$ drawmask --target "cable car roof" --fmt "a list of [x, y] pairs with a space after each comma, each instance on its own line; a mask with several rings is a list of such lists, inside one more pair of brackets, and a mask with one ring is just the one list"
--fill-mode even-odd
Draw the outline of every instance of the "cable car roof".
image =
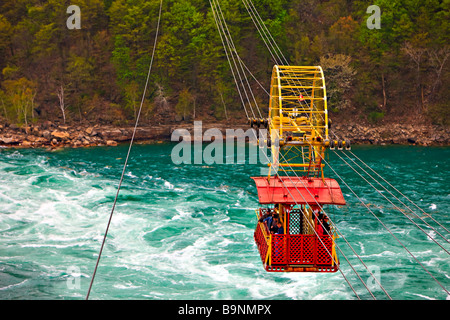
[[293, 176], [281, 176], [277, 177], [270, 177], [270, 183], [266, 177], [252, 177], [256, 184], [260, 204], [273, 204], [277, 203], [294, 205], [297, 204], [320, 204], [345, 205], [346, 203], [339, 185], [336, 180], [328, 178], [323, 179], [319, 178], [312, 178]]

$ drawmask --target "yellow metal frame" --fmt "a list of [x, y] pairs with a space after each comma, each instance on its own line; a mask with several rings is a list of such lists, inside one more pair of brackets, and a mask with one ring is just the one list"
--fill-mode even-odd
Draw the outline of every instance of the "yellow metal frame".
[[[325, 81], [323, 71], [320, 66], [287, 66], [275, 65], [272, 72], [269, 108], [269, 132], [271, 141], [272, 161], [268, 166], [276, 170], [282, 166], [284, 171], [299, 171], [317, 175], [323, 178], [323, 170], [324, 166], [320, 161], [324, 156], [325, 148], [329, 145], [327, 101]], [[295, 159], [286, 157], [290, 151], [298, 155]], [[271, 173], [269, 169], [269, 180]]]

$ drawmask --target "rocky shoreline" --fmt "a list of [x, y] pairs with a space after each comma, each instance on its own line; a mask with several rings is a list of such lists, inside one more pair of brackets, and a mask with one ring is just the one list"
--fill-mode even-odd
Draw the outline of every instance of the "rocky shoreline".
[[383, 125], [371, 126], [356, 124], [335, 125], [331, 129], [330, 138], [333, 138], [335, 134], [342, 139], [349, 139], [352, 144], [363, 144], [386, 145], [390, 144], [405, 145], [438, 146], [450, 146], [450, 128], [442, 126], [421, 124], [421, 125], [391, 123]]
[[[0, 146], [4, 148], [46, 148], [52, 150], [67, 147], [115, 146], [120, 143], [125, 143], [131, 140], [134, 127], [120, 127], [104, 125], [60, 125], [47, 121], [40, 124], [34, 124], [27, 127], [19, 127], [15, 125], [0, 125]], [[379, 145], [394, 144], [432, 146], [438, 145], [445, 146], [450, 145], [450, 128], [435, 126], [403, 124], [393, 124], [378, 126], [368, 126], [357, 124], [336, 124], [331, 128], [330, 138], [335, 139], [350, 140], [352, 145], [359, 144], [372, 144]], [[193, 135], [193, 123], [177, 124], [171, 124], [148, 126], [139, 126], [136, 131], [135, 142], [152, 142], [171, 141], [172, 133], [175, 129], [185, 129]], [[219, 123], [202, 123], [202, 131], [212, 128], [220, 129], [225, 139], [225, 130], [231, 128], [229, 124]], [[249, 125], [233, 125], [231, 129], [249, 129]]]

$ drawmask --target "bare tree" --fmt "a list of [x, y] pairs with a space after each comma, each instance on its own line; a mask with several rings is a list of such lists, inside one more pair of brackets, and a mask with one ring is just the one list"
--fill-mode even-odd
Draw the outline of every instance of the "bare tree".
[[66, 113], [65, 115], [66, 108], [64, 100], [64, 89], [62, 84], [57, 90], [57, 94], [59, 99], [59, 107], [62, 113], [63, 117], [64, 125], [66, 122]]
[[224, 109], [226, 120], [228, 120], [227, 109], [226, 110], [226, 105], [224, 101], [223, 96], [220, 90], [219, 89], [219, 94], [221, 98], [221, 99]]
[[445, 46], [438, 49], [428, 49], [427, 51], [430, 61], [430, 63], [435, 73], [435, 77], [433, 77], [433, 83], [431, 91], [432, 96], [434, 94], [437, 87], [441, 84], [441, 80], [442, 72], [447, 61], [450, 56], [450, 46]]
[[420, 95], [422, 110], [426, 111], [424, 100], [423, 87], [421, 83], [421, 68], [424, 56], [425, 56], [426, 50], [425, 48], [416, 47], [411, 44], [412, 43], [406, 42], [402, 48], [402, 51], [415, 63], [416, 67], [416, 86], [418, 90], [418, 94]]
[[158, 107], [159, 111], [159, 113], [164, 113], [168, 111], [169, 110], [169, 106], [168, 99], [165, 94], [163, 86], [157, 83], [154, 84], [157, 86], [155, 101], [155, 102]]

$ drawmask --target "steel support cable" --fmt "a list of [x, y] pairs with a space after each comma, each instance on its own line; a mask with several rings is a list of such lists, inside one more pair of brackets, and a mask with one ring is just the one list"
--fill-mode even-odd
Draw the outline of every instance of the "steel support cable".
[[[247, 10], [259, 32], [264, 41], [265, 41], [259, 29], [251, 15], [250, 11], [247, 7], [248, 3], [250, 3], [249, 8], [254, 7], [251, 10], [255, 16], [256, 21], [257, 20], [260, 27], [263, 31], [262, 31], [267, 38], [269, 42], [271, 41], [273, 42], [272, 47], [276, 54], [275, 45], [283, 59], [277, 54], [278, 59], [283, 63], [287, 65], [289, 64], [286, 58], [268, 29], [262, 19], [252, 1], [250, 0], [242, 0]], [[318, 111], [317, 107], [316, 107], [314, 101], [312, 104], [314, 108]], [[325, 123], [323, 115], [319, 113], [319, 115]], [[271, 52], [272, 57], [277, 64], [278, 62], [274, 57]], [[303, 92], [307, 95], [306, 89], [302, 88]], [[300, 91], [297, 87], [297, 93], [301, 94]], [[301, 85], [300, 79], [297, 79], [298, 83]], [[266, 47], [270, 50], [268, 45], [266, 43]], [[243, 1], [249, 1], [246, 3]], [[292, 83], [289, 81], [288, 79], [288, 83]]]
[[[261, 24], [259, 21], [256, 17], [256, 14], [254, 19], [247, 5], [243, 0], [244, 5], [245, 5], [248, 12], [252, 20], [261, 36], [261, 37], [266, 45], [267, 49], [268, 48], [269, 52], [276, 63], [278, 63], [277, 59], [282, 60], [278, 54], [277, 54], [275, 49], [273, 45], [270, 46], [272, 46], [272, 50], [269, 47], [270, 47], [266, 42], [262, 33], [266, 36], [270, 44], [270, 40], [271, 37], [275, 44], [276, 46], [276, 43], [271, 35], [270, 36], [269, 38], [262, 27], [261, 28]], [[352, 250], [359, 259], [361, 261], [368, 271], [377, 282], [387, 295], [390, 299], [390, 297], [378, 281], [373, 275], [361, 259], [351, 247]], [[359, 276], [359, 275], [348, 260], [347, 258], [338, 245], [334, 242], [336, 246], [337, 246], [339, 250], [345, 258], [351, 267], [353, 269], [364, 285], [365, 287], [365, 284]], [[287, 64], [287, 61], [281, 51], [278, 46], [277, 47]], [[262, 31], [261, 33], [260, 29], [255, 21], [256, 18], [257, 21], [260, 26]], [[273, 54], [272, 51], [273, 50], [277, 56], [277, 58], [276, 59]], [[301, 196], [303, 197], [299, 191], [298, 190], [294, 183], [293, 184]], [[367, 289], [367, 285], [366, 288], [374, 298], [375, 298], [368, 288]], [[348, 240], [347, 242], [345, 238], [341, 233], [341, 235], [345, 240], [348, 245]], [[307, 94], [305, 90], [303, 87], [303, 91]], [[333, 260], [334, 260], [330, 253], [328, 252]], [[284, 159], [284, 157], [280, 152], [280, 154]], [[297, 90], [298, 93], [301, 93], [299, 92], [301, 91]], [[303, 198], [305, 201], [307, 203], [306, 199]], [[266, 31], [270, 34], [270, 33], [268, 30]], [[285, 74], [285, 73], [281, 71], [281, 73]], [[267, 91], [266, 93], [269, 95], [270, 95]], [[323, 225], [319, 220], [319, 223]], [[325, 212], [321, 206], [319, 205], [322, 209]], [[290, 83], [291, 83], [289, 80], [287, 81]], [[305, 187], [308, 191], [309, 193], [309, 190]], [[305, 215], [303, 212], [301, 213], [304, 215]], [[255, 7], [255, 11], [257, 12], [256, 9]], [[262, 25], [264, 25], [265, 26], [263, 22]], [[283, 169], [285, 172], [287, 174], [285, 170]], [[288, 191], [290, 193], [288, 189], [286, 188]], [[326, 248], [326, 247], [324, 248], [328, 251]], [[290, 176], [288, 175], [287, 175], [288, 177]], [[291, 168], [293, 171], [292, 167]]]
[[[284, 55], [269, 31], [255, 7], [252, 2], [253, 9], [245, 0], [242, 1], [253, 22], [257, 30], [265, 44], [273, 60], [278, 64], [284, 62], [288, 66], [288, 62]], [[285, 72], [281, 69], [280, 72], [285, 76], [287, 81], [290, 85], [294, 85], [297, 83], [302, 86], [300, 79], [295, 79], [293, 82], [289, 79], [291, 75]], [[313, 110], [319, 111], [316, 106], [315, 102], [312, 101]], [[306, 102], [299, 99], [300, 105], [305, 105], [309, 107]], [[297, 94], [301, 95], [301, 92], [298, 88], [293, 90], [297, 92]], [[325, 121], [323, 115], [319, 113], [319, 115], [324, 123]], [[302, 88], [304, 94], [307, 96], [308, 94], [304, 88]], [[282, 57], [282, 58], [278, 54], [275, 45], [278, 50]], [[274, 53], [277, 57], [275, 58]], [[294, 76], [297, 77], [297, 75]]]
[[154, 43], [152, 54], [145, 85], [142, 97], [133, 132], [125, 161], [122, 172], [117, 191], [107, 225], [99, 253], [93, 274], [90, 283], [88, 291], [86, 296], [86, 300], [88, 300], [92, 287], [102, 253], [113, 215], [124, 176], [130, 154], [139, 120], [147, 89], [151, 72], [154, 57], [160, 25], [162, 6], [163, 1], [161, 0], [160, 3], [159, 13]]
[[[368, 173], [362, 168], [352, 159], [347, 155], [346, 156], [370, 177], [382, 187], [386, 191], [398, 201], [406, 208], [415, 216], [423, 221], [428, 227], [434, 231], [444, 240], [448, 243], [450, 243], [450, 241], [443, 235], [421, 217], [415, 213], [412, 209], [397, 197], [389, 190], [384, 186], [376, 179]], [[423, 213], [427, 217], [428, 217], [441, 227], [446, 231], [449, 232], [449, 230], [421, 208], [401, 192], [390, 183], [362, 160], [352, 152], [350, 151], [351, 154], [368, 168], [386, 183], [401, 195], [405, 198]], [[340, 138], [333, 132], [335, 131], [330, 130], [338, 140]], [[435, 242], [433, 238], [423, 230], [421, 229], [431, 239]], [[399, 211], [405, 214], [402, 210], [394, 205]], [[443, 248], [447, 253], [449, 252]]]
[[[209, 0], [214, 18], [224, 48], [233, 76], [239, 94], [241, 98], [242, 103], [248, 119], [250, 119], [249, 115], [246, 109], [244, 99], [241, 92], [239, 88], [239, 83], [235, 75], [234, 67], [236, 68], [236, 72], [238, 76], [242, 86], [244, 87], [244, 92], [247, 98], [247, 102], [249, 99], [246, 91], [235, 60], [232, 49], [231, 49], [227, 35], [224, 29], [223, 24], [217, 14], [212, 2]], [[250, 109], [254, 117], [254, 113], [252, 108], [250, 102], [249, 103]], [[230, 55], [232, 60], [233, 60], [234, 68], [229, 57]], [[230, 52], [228, 55], [228, 51]], [[222, 35], [223, 32], [223, 37]]]
[[[338, 266], [338, 268], [342, 275], [353, 291], [358, 298], [359, 299], [360, 299], [358, 295], [348, 280], [345, 276]], [[329, 254], [333, 261], [334, 261], [334, 259], [331, 254], [328, 250], [323, 243], [320, 238], [319, 239], [322, 243], [324, 246], [325, 250], [327, 250]], [[346, 257], [346, 259], [350, 266], [352, 266], [348, 260]], [[339, 249], [342, 253], [345, 258], [345, 254]], [[210, 1], [211, 6], [213, 10], [215, 10], [214, 9]], [[254, 135], [255, 133], [255, 138], [257, 138], [255, 132], [253, 131]], [[237, 86], [238, 90], [240, 90], [239, 87], [240, 86]], [[312, 228], [316, 234], [317, 235], [316, 231]], [[351, 268], [356, 272], [353, 267]], [[218, 28], [219, 30], [219, 34], [220, 32], [220, 28]], [[267, 158], [267, 159], [269, 162], [271, 161]], [[375, 298], [372, 293], [371, 293], [374, 298]], [[226, 22], [224, 22], [225, 24], [226, 26]], [[222, 29], [223, 31], [223, 27], [222, 25]], [[236, 79], [235, 77], [235, 81], [237, 81]], [[363, 280], [359, 277], [361, 280], [361, 281]], [[213, 14], [215, 15], [214, 11]], [[267, 157], [266, 153], [265, 156]], [[217, 25], [217, 20], [216, 23]], [[224, 32], [225, 34], [225, 31]], [[229, 43], [228, 44], [229, 46]], [[230, 50], [231, 52], [231, 49]], [[284, 185], [284, 182], [283, 183]], [[297, 204], [298, 206], [298, 203]], [[364, 285], [364, 282], [363, 283]], [[369, 291], [370, 293], [370, 290]]]
[[[359, 299], [360, 299], [353, 287], [345, 276], [334, 258], [317, 233], [314, 227], [306, 217], [304, 211], [302, 213], [305, 219], [319, 240], [330, 257], [335, 263], [338, 269], [346, 281]], [[339, 250], [346, 260], [351, 268], [374, 299], [376, 299], [375, 297], [365, 283], [361, 278], [358, 273], [348, 259], [337, 243], [333, 239], [333, 242]], [[295, 184], [287, 173], [285, 169], [281, 167], [286, 174], [289, 179], [301, 196], [306, 204], [310, 205], [303, 196], [298, 189]], [[277, 171], [277, 176], [280, 180], [296, 204], [299, 205], [289, 190]], [[371, 275], [380, 286], [387, 295], [390, 299], [390, 297], [378, 281], [369, 270], [368, 270]], [[264, 153], [266, 159], [270, 162], [268, 156]], [[252, 131], [256, 137], [257, 139], [255, 132], [256, 131]], [[359, 258], [361, 262], [365, 265], [363, 261]], [[323, 228], [323, 223], [319, 221], [322, 226]], [[295, 172], [293, 173], [298, 177]], [[280, 153], [281, 157], [283, 155]], [[325, 212], [325, 210], [321, 209]], [[356, 253], [355, 254], [359, 257]]]
[[[225, 18], [221, 9], [219, 2], [213, 0], [213, 1], [218, 9], [219, 15], [220, 13], [221, 19], [218, 14], [216, 14], [221, 22], [222, 30], [223, 28], [224, 35], [228, 34], [228, 37], [226, 37], [228, 46], [229, 46], [230, 52], [233, 53], [233, 52], [237, 55], [237, 51], [231, 36], [231, 34], [226, 23]], [[243, 77], [245, 80], [252, 96], [255, 106], [258, 111], [261, 118], [262, 118], [262, 116], [258, 106], [255, 98], [251, 89], [251, 87], [245, 74], [244, 68], [240, 62], [240, 59], [238, 59], [239, 65], [243, 74]], [[241, 80], [242, 85], [244, 89], [249, 102], [250, 107], [251, 105], [250, 98], [248, 98], [247, 91], [241, 77], [239, 72], [239, 76]], [[253, 113], [253, 109], [251, 108], [254, 118], [256, 118], [255, 114]], [[239, 70], [237, 66], [236, 64], [236, 69]], [[233, 57], [233, 62], [234, 60], [234, 54]]]
[[238, 54], [237, 53], [237, 57], [241, 62], [247, 71], [263, 91], [270, 96], [270, 94], [264, 87], [256, 78], [246, 65], [242, 60]]
[[[361, 261], [362, 264], [368, 272], [377, 283], [387, 296], [388, 298], [392, 300], [390, 296], [378, 280], [373, 274], [361, 258], [350, 244], [342, 233], [337, 227], [337, 225], [333, 223], [330, 218], [333, 226], [336, 230], [341, 236], [357, 258]], [[323, 207], [318, 202], [306, 186], [301, 180], [298, 180], [302, 183], [303, 187], [307, 190], [309, 194], [314, 200], [321, 210], [326, 214], [327, 214]], [[354, 269], [350, 262], [345, 258], [358, 277], [371, 295], [375, 298], [367, 287], [362, 279], [360, 278], [358, 273]], [[305, 202], [310, 206], [312, 205], [306, 201], [306, 200], [300, 192], [297, 187], [290, 178], [289, 178], [292, 183], [297, 191], [302, 197]], [[346, 257], [338, 245], [335, 241], [333, 241], [343, 256]], [[324, 229], [323, 223], [319, 221], [319, 222]], [[302, 212], [305, 219], [307, 221], [305, 214]], [[280, 153], [281, 157], [285, 157]], [[288, 164], [290, 167], [289, 163]], [[287, 175], [286, 171], [285, 172]]]
[[[427, 214], [409, 199], [405, 196], [388, 182], [377, 173], [360, 159], [355, 155], [355, 157], [363, 163], [370, 169], [374, 172], [379, 176], [387, 183], [411, 202], [417, 207], [424, 213], [428, 216], [430, 217], [432, 217]], [[396, 197], [388, 190], [378, 182], [378, 181], [368, 174], [368, 175], [383, 187], [386, 191], [392, 195], [407, 208], [414, 214], [415, 214], [412, 210], [411, 208], [410, 208]], [[445, 241], [449, 242], [446, 238], [442, 236], [439, 232], [424, 221], [427, 225], [443, 238]], [[330, 130], [335, 137], [339, 140], [339, 137], [335, 134], [333, 130]], [[448, 232], [448, 230], [432, 218], [432, 219], [442, 227]], [[283, 54], [283, 57], [287, 64], [287, 61]], [[420, 217], [418, 217], [422, 220], [424, 220]], [[282, 53], [280, 49], [281, 55]], [[322, 116], [322, 120], [324, 120], [323, 118]], [[351, 160], [354, 162], [352, 159]]]
[[[278, 50], [278, 51], [284, 59], [284, 63], [287, 65], [289, 65], [289, 64], [282, 51], [279, 47], [274, 39], [271, 34], [267, 27], [263, 21], [256, 8], [251, 0], [242, 0], [245, 1], [249, 1], [246, 3], [250, 3], [256, 13], [255, 17], [257, 16], [262, 23], [262, 27], [264, 31], [264, 28], [269, 36], [267, 37], [270, 41], [270, 38], [274, 44]], [[278, 54], [277, 55], [279, 58]]]
[[[330, 131], [337, 137], [337, 135], [334, 132], [333, 130]], [[284, 58], [286, 62], [287, 63], [286, 59]], [[277, 43], [274, 41], [275, 44]], [[254, 6], [252, 2], [252, 5]], [[272, 40], [273, 40], [273, 37], [272, 37]], [[325, 159], [323, 159], [326, 162]], [[264, 26], [266, 25], [263, 24]], [[251, 2], [251, 0], [249, 0]], [[255, 10], [257, 12], [257, 10]], [[334, 169], [332, 169], [334, 171]], [[443, 286], [441, 285], [441, 287]], [[270, 31], [269, 34], [270, 34]], [[277, 47], [279, 48], [278, 46]], [[305, 90], [304, 90], [305, 93]], [[322, 156], [319, 156], [322, 157]], [[428, 271], [427, 272], [429, 273]], [[281, 52], [281, 50], [280, 51]], [[324, 119], [322, 118], [322, 119]], [[347, 186], [349, 186], [347, 185]], [[445, 290], [445, 288], [444, 289]], [[243, 0], [244, 1], [244, 0]], [[256, 8], [255, 8], [256, 9]], [[248, 10], [248, 9], [247, 9]], [[258, 14], [259, 15], [259, 14]], [[261, 19], [262, 20], [262, 19]], [[267, 46], [267, 45], [266, 45]], [[281, 53], [282, 54], [282, 53]], [[284, 56], [283, 56], [284, 57]], [[341, 179], [342, 180], [342, 179]], [[370, 210], [370, 209], [369, 209]], [[406, 249], [406, 248], [405, 248]], [[445, 249], [444, 249], [445, 250]], [[430, 274], [431, 275], [431, 274]], [[434, 277], [433, 277], [434, 278]], [[446, 290], [447, 291], [447, 290]], [[447, 293], [448, 293], [448, 292]]]
[[278, 63], [278, 62], [276, 58], [274, 56], [271, 49], [270, 50], [269, 46], [266, 41], [264, 36], [262, 34], [249, 10], [246, 3], [245, 4], [244, 0], [243, 1], [243, 2], [250, 16], [260, 35], [270, 54], [271, 54], [272, 58], [277, 65]]
[[[342, 275], [353, 291], [358, 298], [359, 300], [360, 298], [354, 289], [351, 284], [340, 269], [338, 266], [338, 268]], [[331, 254], [322, 242], [322, 244], [324, 245], [325, 251], [326, 249], [333, 260], [334, 262], [334, 259]], [[257, 138], [255, 131], [252, 131], [255, 136], [256, 140]], [[270, 161], [265, 153], [264, 154], [269, 162], [271, 162]], [[317, 234], [313, 227], [312, 228], [316, 234]], [[237, 87], [238, 89], [239, 91], [239, 87]], [[321, 241], [320, 237], [319, 240]], [[297, 203], [296, 203], [297, 205], [299, 204]], [[351, 265], [350, 262], [349, 265]], [[343, 255], [345, 256], [344, 253]], [[346, 260], [348, 261], [347, 258]], [[279, 178], [279, 175], [278, 176]], [[284, 185], [284, 182], [283, 183]], [[336, 264], [337, 266], [337, 263]]]
[[448, 232], [450, 232], [449, 230], [444, 227], [444, 226], [434, 219], [431, 215], [427, 213], [421, 208], [411, 200], [405, 195], [397, 189], [379, 174], [373, 169], [369, 166], [362, 160], [358, 157], [351, 151], [350, 152], [351, 154], [379, 177], [391, 187], [401, 195], [405, 198], [422, 212], [425, 216], [430, 218], [435, 222], [441, 227]]
[[[448, 243], [450, 243], [448, 239], [432, 226], [428, 223], [421, 217], [417, 214], [407, 205], [396, 196], [376, 179], [372, 176], [354, 161], [351, 157], [346, 154], [347, 158], [351, 160], [357, 166], [376, 182], [386, 191], [398, 201], [406, 208], [416, 217], [422, 220], [427, 226], [438, 234], [442, 239]], [[446, 228], [413, 202], [379, 174], [372, 168], [363, 161], [352, 152], [350, 151], [351, 154], [368, 168], [386, 183], [410, 202], [421, 211], [428, 217], [440, 226], [446, 231], [449, 232]], [[412, 222], [427, 235], [430, 239], [436, 243], [445, 251], [449, 254], [449, 252], [445, 249], [438, 243], [427, 233], [408, 217], [408, 218]], [[396, 206], [389, 200], [383, 195], [390, 203], [394, 205], [395, 208], [401, 212], [406, 216], [406, 213]], [[336, 138], [339, 140], [339, 137], [332, 131]], [[350, 167], [352, 165], [346, 164]]]
[[[276, 64], [282, 64], [289, 65], [289, 64], [286, 58], [273, 37], [265, 24], [251, 0], [242, 0], [246, 9], [250, 16], [253, 22], [273, 59]], [[266, 42], [265, 37], [272, 48], [271, 50]], [[307, 93], [303, 87], [303, 91], [306, 95]], [[277, 57], [276, 59], [273, 54], [273, 52]], [[297, 92], [300, 93], [300, 92], [297, 88]], [[290, 80], [287, 81], [291, 84]], [[251, 3], [251, 6], [248, 4]], [[255, 19], [257, 22], [256, 24]]]
[[[432, 220], [442, 228], [449, 233], [450, 231], [444, 226], [436, 220], [429, 214], [427, 213], [415, 203], [411, 200], [394, 186], [390, 183], [372, 168], [351, 151], [350, 152], [351, 154], [368, 168], [386, 183], [392, 188], [405, 198], [412, 204], [421, 211], [424, 215]], [[397, 197], [390, 191], [358, 165], [361, 169], [365, 172], [385, 190], [397, 200], [414, 215], [420, 219], [448, 243], [450, 243], [450, 241], [447, 239], [433, 227], [429, 224], [421, 217], [415, 213], [412, 209]], [[333, 130], [328, 130], [331, 131], [338, 141], [340, 139]], [[357, 163], [347, 155], [348, 158], [357, 165]], [[399, 211], [403, 212], [399, 208]]]
[[[289, 64], [286, 58], [273, 37], [259, 14], [259, 13], [251, 0], [247, 0], [247, 3], [243, 1], [243, 2], [257, 29], [264, 41], [265, 41], [257, 25], [250, 12], [249, 7], [254, 15], [256, 20], [258, 21], [258, 24], [262, 30], [268, 41], [273, 43], [271, 45], [280, 62], [284, 63], [289, 66]], [[275, 47], [277, 48], [282, 58], [276, 53]], [[314, 109], [318, 110], [314, 102], [312, 104]], [[325, 120], [322, 114], [318, 113], [324, 122]], [[293, 81], [297, 81], [301, 85], [300, 78]], [[278, 62], [274, 57], [272, 53], [271, 54], [273, 58], [277, 64]], [[307, 95], [305, 88], [302, 88], [303, 92]], [[297, 87], [297, 93], [301, 93]], [[268, 45], [266, 43], [266, 47], [270, 50]], [[290, 80], [287, 82], [291, 84]], [[248, 4], [251, 3], [251, 6]], [[302, 104], [302, 101], [299, 102]]]
[[[394, 206], [394, 208], [403, 213], [405, 217], [406, 217], [417, 227], [425, 234], [434, 242], [438, 245], [448, 254], [450, 254], [447, 250], [432, 237], [415, 222], [399, 208], [389, 199], [379, 190], [355, 169], [337, 153], [334, 154], [337, 154], [340, 159], [345, 163], [354, 171], [376, 191], [382, 196], [390, 203]], [[358, 165], [356, 164], [360, 169], [361, 169], [373, 179], [374, 178]]]
[[[340, 272], [359, 300], [361, 299], [345, 275], [340, 268], [332, 255], [326, 247], [322, 240], [317, 233], [317, 232], [314, 227], [308, 220], [309, 219], [305, 219], [308, 223], [311, 228], [329, 255], [332, 260], [334, 261], [337, 267]], [[359, 276], [359, 275], [348, 260], [344, 253], [342, 252], [336, 242], [333, 241], [336, 246], [340, 251], [347, 261], [354, 272], [356, 273], [358, 277], [369, 292], [375, 300], [374, 296], [371, 292]], [[283, 180], [279, 174], [278, 175], [278, 171], [276, 174], [296, 204], [297, 205], [299, 205], [285, 184]], [[301, 193], [299, 192], [305, 202], [308, 203]], [[289, 175], [287, 175], [293, 184], [295, 187], [295, 185], [291, 180]], [[270, 161], [267, 156], [268, 155], [265, 155], [268, 161], [270, 162]], [[285, 170], [282, 168], [285, 172], [287, 174]], [[303, 212], [301, 213], [305, 216]], [[296, 187], [297, 191], [299, 190]], [[322, 226], [324, 225], [321, 222]], [[256, 138], [256, 133], [255, 136]]]
[[443, 286], [423, 265], [406, 247], [392, 232], [373, 212], [362, 200], [353, 190], [342, 178], [327, 162], [322, 156], [322, 159], [339, 178], [347, 187], [358, 199], [368, 210], [381, 224], [397, 241], [418, 264], [427, 272], [444, 291], [449, 295], [450, 295], [449, 291], [443, 287]]
[[[245, 73], [244, 68], [248, 70], [248, 69], [243, 62], [238, 53], [235, 45], [230, 31], [226, 22], [225, 17], [218, 1], [216, 1], [217, 8], [222, 18], [221, 20], [221, 24], [224, 34], [228, 34], [227, 41], [228, 46], [230, 51], [235, 55], [239, 65], [240, 69], [236, 66], [240, 76], [242, 71], [242, 77], [245, 81], [250, 92], [253, 102], [258, 114], [262, 119], [262, 115], [259, 107], [255, 97], [251, 88], [251, 86]], [[243, 82], [242, 81], [242, 86], [247, 96], [249, 106], [250, 106], [253, 114], [253, 118], [257, 119], [253, 109], [251, 99], [248, 97], [247, 90]]]
[[238, 82], [232, 66], [230, 58], [228, 54], [227, 48], [225, 44], [225, 42], [222, 36], [221, 30], [216, 15], [212, 2], [209, 0], [216, 26], [217, 26], [218, 32], [221, 39], [228, 62], [229, 63], [232, 74], [235, 81], [236, 86], [245, 112], [248, 120], [249, 119], [250, 119], [249, 115], [247, 111], [243, 97], [239, 88], [239, 84]]
[[[312, 224], [307, 220], [309, 219], [305, 219], [308, 223], [311, 228], [314, 232], [314, 233], [317, 237], [332, 260], [333, 260], [341, 274], [349, 285], [359, 300], [360, 300], [360, 298], [351, 284], [341, 269], [338, 265], [334, 258], [325, 245]], [[345, 258], [347, 262], [355, 273], [366, 288], [374, 299], [376, 299], [375, 297], [370, 290], [365, 284], [363, 280], [361, 278], [358, 273], [353, 267], [353, 266], [349, 261], [346, 256], [342, 251], [335, 241], [333, 240], [334, 243], [341, 253]], [[294, 198], [293, 196], [287, 187], [284, 182], [277, 173], [277, 176], [283, 184], [283, 185], [286, 189], [292, 198], [293, 200]], [[306, 203], [308, 203], [305, 198], [303, 198]], [[299, 204], [294, 200], [297, 206]], [[301, 213], [305, 216], [304, 212]]]
[[[434, 231], [440, 236], [448, 243], [450, 242], [433, 227], [426, 222], [423, 218], [418, 215], [409, 207], [399, 199], [377, 180], [368, 173], [355, 162], [350, 156], [345, 153], [348, 159], [349, 159], [365, 173], [376, 182], [386, 191], [391, 195], [398, 201], [408, 209], [409, 209], [414, 216], [420, 219], [430, 228]], [[398, 210], [402, 212], [403, 214], [403, 211], [398, 208]], [[432, 239], [433, 240], [432, 236], [427, 235]]]

